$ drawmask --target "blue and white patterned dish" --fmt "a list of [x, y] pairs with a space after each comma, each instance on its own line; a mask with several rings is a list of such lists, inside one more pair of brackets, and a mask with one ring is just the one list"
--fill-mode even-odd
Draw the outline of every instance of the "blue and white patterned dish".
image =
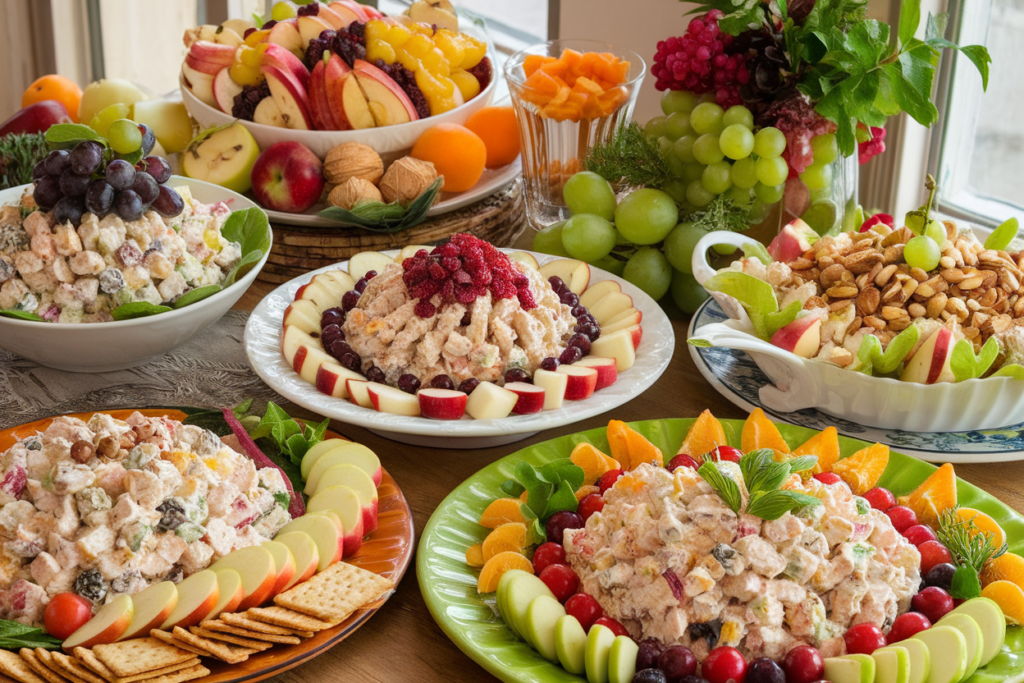
[[[792, 424], [819, 430], [833, 424], [841, 434], [859, 439], [884, 443], [921, 459], [934, 462], [976, 463], [1024, 460], [1024, 424], [991, 430], [950, 432], [912, 432], [868, 427], [811, 409], [782, 413], [771, 410], [759, 398], [759, 389], [772, 383], [745, 352], [724, 348], [701, 348], [690, 346], [690, 353], [701, 374], [724, 396], [737, 406], [748, 411], [760, 406], [771, 418]], [[710, 299], [693, 315], [687, 337], [704, 325], [725, 322], [728, 318], [714, 299]]]

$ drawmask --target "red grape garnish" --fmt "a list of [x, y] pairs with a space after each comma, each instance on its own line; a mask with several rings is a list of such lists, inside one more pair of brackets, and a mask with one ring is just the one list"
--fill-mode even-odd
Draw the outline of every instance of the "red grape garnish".
[[881, 487], [875, 487], [866, 492], [863, 496], [874, 509], [884, 512], [890, 509], [896, 505], [896, 497], [888, 490]]
[[738, 683], [744, 683], [747, 669], [747, 665], [743, 655], [736, 649], [725, 645], [712, 650], [702, 663], [701, 674], [709, 683], [727, 683], [731, 681]]
[[931, 627], [932, 625], [930, 621], [924, 614], [917, 612], [907, 612], [897, 617], [894, 621], [886, 639], [887, 644], [892, 644], [903, 640]]
[[937, 565], [952, 562], [952, 556], [948, 549], [937, 540], [928, 540], [917, 547], [921, 555], [921, 563], [920, 570], [922, 575], [927, 575], [932, 568]]
[[905, 506], [895, 506], [884, 512], [891, 521], [895, 529], [901, 533], [911, 527], [918, 524], [916, 514], [909, 508]]
[[865, 654], [869, 655], [877, 649], [886, 645], [886, 638], [877, 626], [867, 621], [850, 627], [844, 636], [848, 654]]
[[539, 577], [560, 602], [564, 602], [577, 592], [579, 585], [579, 578], [572, 568], [563, 564], [552, 564], [547, 566], [539, 573]]
[[954, 608], [953, 598], [942, 588], [931, 586], [925, 588], [913, 597], [911, 603], [912, 609], [923, 614], [933, 624]]
[[588, 594], [584, 593], [577, 593], [569, 598], [565, 604], [566, 613], [577, 619], [585, 631], [589, 631], [592, 624], [598, 619], [604, 615], [603, 610], [595, 598]]
[[532, 561], [535, 573], [538, 574], [544, 570], [547, 566], [557, 564], [564, 564], [566, 556], [564, 548], [561, 544], [552, 542], [547, 542], [540, 545], [534, 553]]
[[591, 515], [602, 510], [604, 506], [603, 495], [592, 493], [583, 497], [579, 502], [577, 512], [581, 516], [585, 523]]
[[808, 645], [801, 645], [790, 650], [783, 659], [782, 666], [787, 678], [788, 683], [812, 683], [822, 678], [824, 674], [824, 665], [822, 656], [816, 648]]

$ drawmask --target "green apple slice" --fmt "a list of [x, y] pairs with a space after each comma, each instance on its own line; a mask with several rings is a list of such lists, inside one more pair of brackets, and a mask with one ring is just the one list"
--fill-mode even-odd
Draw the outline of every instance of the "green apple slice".
[[608, 678], [610, 683], [631, 683], [636, 671], [636, 662], [639, 649], [637, 644], [628, 636], [621, 635], [616, 637], [609, 654]]
[[609, 666], [610, 652], [615, 641], [615, 634], [608, 628], [601, 625], [593, 625], [588, 633], [585, 656], [585, 672], [589, 683], [609, 683]]
[[504, 602], [507, 614], [505, 618], [515, 633], [532, 645], [525, 627], [527, 611], [534, 599], [540, 596], [547, 596], [554, 599], [554, 595], [540, 579], [529, 573], [524, 572], [511, 578], [506, 587]]
[[966, 640], [961, 631], [950, 626], [933, 626], [932, 628], [919, 632], [906, 641], [901, 641], [901, 645], [911, 641], [920, 641], [928, 648], [930, 656], [930, 664], [929, 675], [924, 683], [956, 683], [962, 679], [967, 669], [967, 647]]
[[864, 683], [863, 663], [858, 660], [850, 659], [843, 657], [824, 658], [824, 668], [825, 678], [832, 683]]
[[872, 657], [875, 661], [876, 668], [875, 683], [908, 683], [910, 674], [910, 659], [909, 654], [905, 648], [895, 645], [893, 646], [880, 648], [872, 653]]
[[930, 651], [926, 645], [921, 641], [917, 640], [906, 639], [888, 647], [901, 647], [907, 651], [909, 657], [910, 669], [908, 683], [927, 683], [930, 674], [931, 666], [931, 658]]
[[550, 661], [555, 662], [559, 661], [555, 644], [555, 631], [558, 620], [567, 615], [564, 608], [554, 597], [546, 595], [540, 595], [531, 602], [527, 610], [524, 624], [527, 637], [540, 654]]
[[960, 631], [964, 635], [967, 647], [967, 670], [961, 680], [968, 678], [976, 671], [979, 666], [984, 648], [984, 638], [979, 625], [972, 617], [962, 613], [955, 614], [949, 613], [937, 622], [936, 626], [950, 626]]
[[977, 597], [966, 601], [958, 607], [951, 611], [950, 614], [965, 614], [973, 618], [978, 624], [982, 632], [984, 644], [981, 655], [979, 667], [984, 667], [999, 653], [1005, 641], [1006, 627], [1006, 621], [1001, 609], [992, 599], [981, 597]]
[[555, 627], [555, 646], [559, 661], [564, 669], [572, 674], [581, 675], [585, 674], [585, 658], [587, 643], [587, 634], [577, 619], [569, 614], [559, 619]]
[[507, 606], [506, 598], [508, 585], [515, 576], [520, 575], [528, 575], [528, 572], [521, 570], [514, 569], [505, 572], [501, 577], [496, 592], [496, 604], [499, 614], [513, 633], [517, 638], [521, 636], [511, 618]]
[[875, 672], [876, 668], [875, 661], [870, 655], [857, 653], [858, 654], [849, 654], [841, 657], [850, 660], [861, 662], [861, 683], [873, 683], [875, 676]]

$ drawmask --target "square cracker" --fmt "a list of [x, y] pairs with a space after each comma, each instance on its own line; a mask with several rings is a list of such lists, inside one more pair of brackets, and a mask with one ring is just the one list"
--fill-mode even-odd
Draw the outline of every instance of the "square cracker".
[[65, 683], [65, 679], [51, 670], [43, 664], [34, 650], [29, 648], [22, 648], [19, 652], [21, 658], [31, 671], [43, 679], [48, 683]]
[[313, 616], [321, 620], [341, 622], [356, 610], [381, 598], [395, 586], [389, 579], [347, 563], [338, 562], [310, 579], [276, 596], [273, 601], [278, 605]]
[[117, 677], [109, 668], [98, 659], [91, 649], [81, 647], [77, 647], [72, 651], [75, 658], [86, 667], [101, 677], [107, 680], [112, 680]]
[[21, 656], [12, 652], [5, 650], [0, 650], [0, 673], [1, 673], [21, 683], [46, 683], [46, 679], [44, 679], [34, 672], [34, 671]]
[[71, 683], [88, 683], [85, 680], [77, 676], [72, 672], [64, 671], [56, 662], [54, 658], [54, 653], [41, 648], [35, 648], [35, 654], [39, 661], [52, 672], [63, 680], [71, 681]]
[[273, 643], [290, 644], [297, 644], [302, 641], [299, 637], [291, 635], [280, 635], [253, 631], [219, 621], [207, 621], [200, 624], [200, 628], [210, 631], [221, 633], [226, 633], [241, 637]]
[[55, 652], [50, 653], [53, 668], [66, 677], [74, 681], [83, 681], [83, 683], [105, 683], [104, 679], [90, 671], [78, 661], [60, 652]]
[[201, 678], [210, 674], [210, 670], [200, 664], [196, 664], [188, 668], [165, 674], [156, 677], [144, 679], [145, 683], [180, 683]]
[[233, 646], [222, 641], [218, 641], [198, 636], [180, 627], [174, 627], [173, 634], [175, 640], [206, 650], [214, 657], [231, 664], [238, 663], [246, 660], [250, 654], [257, 652], [257, 650]]
[[185, 650], [201, 657], [212, 657], [213, 655], [209, 652], [200, 648], [184, 643], [175, 639], [172, 633], [155, 629], [150, 632], [151, 636], [166, 643]]
[[97, 657], [112, 671], [119, 677], [125, 677], [152, 671], [183, 662], [193, 658], [192, 653], [152, 637], [127, 640], [110, 644], [96, 645], [93, 650]]
[[243, 614], [236, 614], [226, 613], [220, 615], [220, 620], [231, 625], [236, 627], [268, 634], [287, 636], [293, 636], [312, 637], [313, 633], [308, 631], [287, 628], [255, 620]]
[[311, 632], [316, 632], [334, 627], [339, 622], [326, 621], [282, 607], [276, 605], [264, 608], [251, 608], [244, 614], [252, 619], [258, 621], [287, 628]]
[[78, 647], [73, 653], [77, 661], [102, 678], [111, 683], [134, 683], [141, 680], [175, 672], [184, 669], [194, 667], [200, 663], [197, 657], [166, 667], [152, 671], [128, 677], [118, 677], [97, 658], [89, 649]]
[[202, 638], [221, 641], [238, 646], [259, 651], [263, 651], [273, 647], [273, 643], [226, 633], [207, 630], [197, 626], [193, 626], [188, 629], [194, 634]]

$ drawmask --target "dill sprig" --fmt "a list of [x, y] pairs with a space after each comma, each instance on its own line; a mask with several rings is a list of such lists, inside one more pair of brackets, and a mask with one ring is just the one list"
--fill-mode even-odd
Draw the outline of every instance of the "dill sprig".
[[661, 155], [657, 141], [646, 136], [642, 127], [635, 121], [620, 126], [608, 143], [594, 146], [590, 151], [586, 161], [587, 169], [601, 176], [613, 184], [624, 182], [634, 186], [660, 187], [674, 178], [667, 163]]
[[741, 232], [750, 228], [747, 210], [737, 204], [730, 198], [725, 195], [718, 195], [703, 209], [692, 213], [687, 219], [700, 228], [707, 231], [722, 230]]
[[35, 164], [46, 156], [49, 151], [44, 134], [9, 134], [0, 139], [0, 189], [5, 189], [32, 182], [32, 171]]
[[985, 563], [1007, 552], [1008, 547], [1005, 542], [998, 549], [993, 546], [994, 533], [979, 530], [972, 519], [962, 520], [957, 513], [958, 508], [954, 507], [941, 513], [936, 534], [939, 541], [949, 549], [955, 564], [959, 566], [970, 566], [980, 574]]

